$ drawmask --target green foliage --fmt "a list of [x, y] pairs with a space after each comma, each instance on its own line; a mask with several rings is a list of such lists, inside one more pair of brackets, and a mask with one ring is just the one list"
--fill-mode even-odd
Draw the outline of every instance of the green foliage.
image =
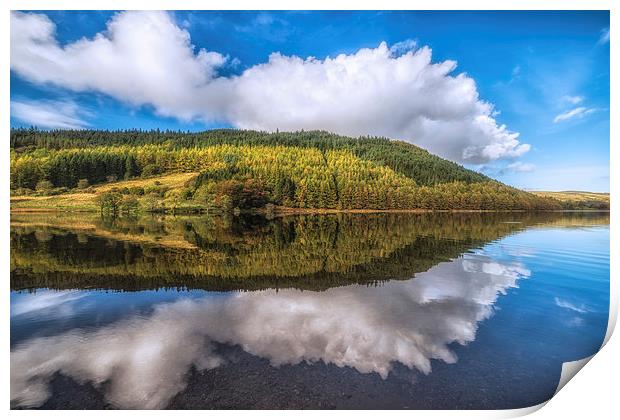
[[138, 213], [139, 205], [138, 201], [135, 197], [129, 196], [131, 197], [124, 197], [120, 203], [119, 210], [120, 214], [127, 215], [135, 215]]
[[128, 180], [137, 175], [138, 171], [138, 167], [135, 161], [134, 155], [128, 154], [125, 159], [124, 170], [125, 168], [124, 179]]
[[161, 184], [156, 182], [144, 188], [144, 194], [149, 195], [155, 195], [159, 197], [164, 197], [165, 194], [168, 188], [166, 186], [160, 185]]
[[261, 181], [253, 179], [246, 179], [245, 181], [231, 180], [223, 181], [217, 184], [216, 195], [216, 200], [225, 196], [230, 199], [230, 205], [234, 208], [246, 209], [263, 207], [268, 201], [269, 192]]
[[121, 204], [123, 203], [123, 197], [121, 193], [115, 191], [111, 191], [103, 194], [99, 197], [100, 210], [102, 214], [114, 216], [118, 215], [121, 208]]
[[142, 169], [141, 173], [142, 177], [150, 177], [159, 174], [159, 170], [157, 166], [154, 164], [146, 164]]
[[77, 188], [80, 189], [84, 189], [88, 188], [90, 184], [89, 185], [88, 179], [80, 179], [77, 184]]
[[[452, 209], [527, 210], [562, 209], [561, 203], [552, 198], [539, 197], [499, 183], [487, 177], [435, 156], [411, 144], [379, 138], [350, 138], [319, 131], [275, 134], [238, 130], [215, 130], [201, 133], [121, 131], [57, 131], [13, 130], [11, 134], [11, 188], [33, 188], [42, 180], [49, 180], [53, 187], [74, 188], [81, 179], [93, 184], [119, 179], [176, 172], [200, 172], [199, 176], [181, 191], [169, 191], [156, 183], [144, 189], [144, 194], [150, 196], [142, 208], [180, 208], [184, 207], [228, 210], [261, 207], [269, 203], [286, 207], [340, 209]], [[127, 190], [124, 194], [142, 195]]]
[[35, 192], [34, 191], [28, 188], [18, 188], [12, 191], [18, 196], [31, 195]]
[[159, 211], [161, 207], [159, 203], [159, 196], [154, 193], [146, 193], [140, 203], [143, 209], [148, 212], [155, 212]]
[[36, 190], [40, 192], [48, 192], [52, 190], [54, 186], [53, 185], [50, 181], [46, 180], [41, 180], [37, 182], [36, 186]]
[[[160, 145], [175, 149], [188, 149], [222, 145], [251, 146], [279, 146], [309, 148], [315, 148], [323, 151], [332, 150], [347, 150], [362, 159], [371, 161], [380, 166], [386, 166], [414, 180], [422, 186], [451, 181], [462, 181], [468, 183], [490, 181], [488, 177], [466, 169], [455, 163], [439, 158], [416, 146], [402, 141], [393, 141], [386, 138], [374, 137], [351, 138], [322, 131], [306, 131], [269, 133], [246, 130], [224, 129], [193, 133], [178, 131], [167, 131], [155, 130], [151, 131], [131, 130], [114, 131], [92, 130], [62, 130], [42, 131], [34, 129], [11, 129], [10, 142], [12, 148], [19, 151], [26, 151], [33, 146], [37, 149], [55, 150], [81, 148], [89, 148], [95, 146], [123, 146]], [[126, 157], [119, 163], [111, 160], [105, 165], [109, 171], [115, 170], [119, 180], [125, 176]], [[136, 170], [143, 176], [157, 175], [166, 162], [152, 162], [153, 166]], [[232, 153], [224, 159], [227, 165], [235, 166], [237, 154]]]
[[32, 190], [36, 188], [38, 182], [44, 179], [45, 174], [40, 165], [40, 160], [32, 156], [27, 155], [23, 156], [18, 159], [14, 153], [11, 153], [11, 188], [26, 188]]

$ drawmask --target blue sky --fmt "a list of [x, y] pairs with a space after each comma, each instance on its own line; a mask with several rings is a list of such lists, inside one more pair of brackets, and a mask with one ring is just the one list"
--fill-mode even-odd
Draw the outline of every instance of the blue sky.
[[532, 189], [609, 191], [609, 15], [607, 11], [547, 12], [191, 12], [187, 11], [159, 14], [66, 11], [13, 14], [11, 29], [11, 126], [172, 129], [199, 130], [215, 127], [237, 127], [276, 130], [323, 128], [349, 135], [373, 134], [406, 140], [516, 186]]

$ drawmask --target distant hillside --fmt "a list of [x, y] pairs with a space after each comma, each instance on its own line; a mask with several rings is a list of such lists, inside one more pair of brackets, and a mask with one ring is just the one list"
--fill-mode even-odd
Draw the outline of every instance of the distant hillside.
[[[96, 194], [96, 199], [104, 198], [115, 214], [127, 201], [127, 208], [149, 211], [228, 211], [263, 207], [269, 205], [311, 209], [453, 209], [484, 210], [537, 210], [562, 208], [558, 200], [532, 194], [510, 187], [407, 143], [380, 138], [351, 138], [320, 131], [288, 133], [269, 133], [241, 130], [215, 130], [198, 133], [149, 131], [59, 131], [13, 130], [11, 134], [11, 185], [13, 201], [24, 206], [34, 196], [63, 196], [57, 200], [38, 200], [38, 204], [58, 202], [72, 204], [67, 194], [85, 193]], [[183, 185], [170, 186], [157, 179], [171, 173], [197, 173]], [[118, 184], [105, 193], [91, 185], [108, 184], [123, 180], [143, 179], [141, 187]]]
[[322, 150], [348, 150], [358, 157], [389, 168], [414, 180], [418, 185], [432, 185], [446, 182], [461, 181], [469, 183], [491, 181], [489, 177], [467, 169], [455, 163], [431, 154], [425, 150], [409, 143], [378, 137], [368, 137], [354, 138], [342, 136], [323, 131], [307, 131], [271, 133], [247, 130], [225, 129], [212, 130], [194, 133], [178, 131], [151, 131], [131, 130], [115, 131], [93, 130], [59, 130], [45, 131], [33, 129], [12, 129], [10, 137], [11, 148], [17, 151], [28, 151], [34, 148], [55, 150], [102, 146], [121, 146], [164, 145], [176, 149], [224, 145], [251, 146], [280, 146], [310, 148]]
[[555, 199], [561, 201], [566, 208], [602, 209], [610, 209], [610, 193], [599, 193], [583, 191], [559, 191], [555, 192], [551, 191], [533, 191], [532, 193], [540, 197], [546, 197]]

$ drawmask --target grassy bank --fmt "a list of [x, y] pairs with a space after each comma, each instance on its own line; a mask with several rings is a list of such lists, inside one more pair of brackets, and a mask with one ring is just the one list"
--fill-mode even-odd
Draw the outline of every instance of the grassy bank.
[[532, 193], [540, 197], [555, 199], [563, 203], [565, 207], [575, 209], [585, 209], [608, 210], [610, 207], [610, 193], [599, 193], [583, 191], [560, 191], [556, 192], [550, 191], [533, 191]]
[[81, 191], [72, 191], [55, 195], [21, 195], [11, 196], [10, 203], [12, 212], [54, 211], [93, 212], [100, 212], [99, 196], [112, 191], [122, 191], [137, 188], [145, 189], [156, 184], [161, 189], [165, 189], [169, 191], [176, 191], [182, 189], [189, 182], [196, 177], [198, 173], [173, 173], [150, 178], [139, 178], [130, 180], [107, 183], [89, 187]]

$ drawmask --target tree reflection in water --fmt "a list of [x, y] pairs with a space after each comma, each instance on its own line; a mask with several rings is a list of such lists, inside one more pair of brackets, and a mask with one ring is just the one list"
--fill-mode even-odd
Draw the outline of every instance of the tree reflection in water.
[[197, 297], [181, 297], [171, 302], [155, 304], [151, 313], [132, 314], [96, 328], [72, 328], [57, 334], [26, 339], [11, 348], [11, 399], [13, 406], [38, 407], [50, 397], [49, 382], [58, 371], [78, 382], [99, 385], [112, 406], [124, 408], [163, 408], [185, 387], [189, 370], [206, 371], [236, 362], [218, 351], [218, 344], [236, 345], [248, 353], [268, 360], [274, 366], [324, 362], [387, 378], [396, 363], [429, 375], [432, 359], [452, 364], [458, 360], [450, 345], [454, 343], [464, 345], [475, 340], [479, 323], [493, 314], [496, 299], [531, 274], [522, 262], [497, 260], [483, 251], [483, 244], [535, 225], [608, 223], [608, 216], [563, 216], [523, 214], [399, 215], [376, 215], [304, 216], [272, 220], [174, 219], [145, 219], [110, 223], [94, 220], [73, 226], [29, 216], [13, 217], [11, 232], [11, 287], [15, 290], [51, 289], [27, 299], [12, 309], [12, 316], [63, 307], [88, 298], [88, 291], [56, 291], [52, 289], [93, 289], [136, 290], [172, 287], [229, 291]]

